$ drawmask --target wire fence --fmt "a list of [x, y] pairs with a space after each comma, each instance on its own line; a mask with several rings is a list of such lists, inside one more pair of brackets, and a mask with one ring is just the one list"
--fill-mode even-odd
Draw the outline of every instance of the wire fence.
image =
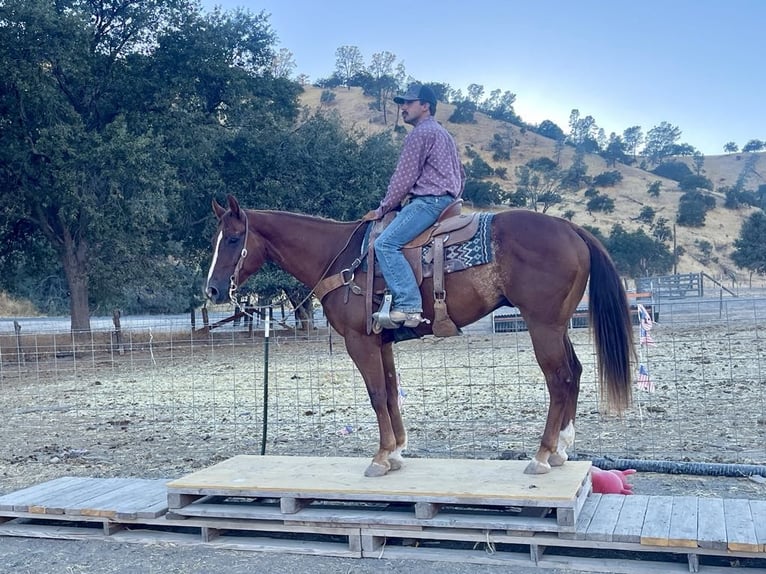
[[[0, 448], [0, 468], [7, 474], [30, 472], [52, 462], [79, 463], [81, 472], [97, 472], [113, 464], [145, 474], [209, 463], [238, 454], [260, 452], [267, 412], [265, 453], [328, 456], [371, 456], [378, 446], [377, 424], [362, 380], [345, 351], [343, 340], [320, 319], [309, 336], [281, 325], [271, 333], [267, 358], [262, 324], [257, 318], [251, 332], [245, 324], [228, 323], [207, 333], [192, 330], [188, 317], [124, 318], [118, 343], [114, 329], [97, 321], [88, 341], [75, 340], [56, 319], [20, 319], [0, 322], [0, 426], [4, 440]], [[578, 456], [759, 464], [766, 464], [766, 343], [763, 330], [766, 298], [743, 297], [652, 302], [656, 322], [650, 334], [654, 344], [637, 345], [636, 352], [654, 390], [634, 389], [634, 404], [621, 418], [606, 413], [600, 402], [594, 353], [589, 328], [574, 328], [569, 333], [583, 365], [575, 447]], [[445, 339], [428, 338], [396, 344], [395, 350], [410, 457], [521, 458], [535, 454], [548, 408], [547, 392], [526, 331], [496, 332], [492, 315], [466, 328], [462, 336]]]

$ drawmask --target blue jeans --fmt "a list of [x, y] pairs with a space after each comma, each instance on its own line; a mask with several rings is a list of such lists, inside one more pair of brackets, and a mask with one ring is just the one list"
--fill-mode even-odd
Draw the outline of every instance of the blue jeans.
[[413, 272], [402, 252], [402, 247], [436, 222], [442, 211], [455, 200], [448, 194], [443, 196], [414, 196], [377, 238], [374, 243], [376, 258], [383, 274], [387, 285], [393, 296], [392, 310], [408, 313], [422, 312], [422, 298]]

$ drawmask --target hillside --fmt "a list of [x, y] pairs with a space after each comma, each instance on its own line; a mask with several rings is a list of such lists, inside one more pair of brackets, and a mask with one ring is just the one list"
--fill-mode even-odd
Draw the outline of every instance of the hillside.
[[[601, 193], [611, 197], [615, 204], [614, 212], [589, 215], [585, 209], [586, 199], [581, 191], [575, 194], [566, 194], [564, 202], [551, 208], [551, 215], [561, 215], [568, 210], [576, 211], [573, 222], [598, 227], [606, 234], [618, 223], [631, 232], [641, 226], [649, 234], [649, 228], [635, 220], [643, 206], [649, 206], [672, 224], [675, 220], [681, 193], [675, 181], [663, 178], [638, 168], [619, 164], [614, 168], [607, 168], [605, 161], [597, 155], [587, 155], [588, 175], [595, 176], [604, 171], [618, 169], [624, 180], [614, 187], [600, 189]], [[436, 118], [453, 134], [466, 162], [465, 149], [471, 148], [481, 154], [482, 158], [494, 167], [506, 167], [508, 176], [506, 180], [496, 180], [506, 191], [515, 189], [515, 168], [534, 158], [546, 156], [554, 157], [555, 141], [512, 125], [491, 119], [480, 113], [475, 114], [476, 124], [455, 124], [447, 121], [455, 106], [439, 103]], [[723, 208], [723, 194], [715, 193], [717, 206], [707, 214], [705, 226], [698, 228], [676, 226], [677, 242], [685, 251], [678, 263], [677, 272], [682, 273], [703, 271], [714, 277], [733, 272], [742, 280], [746, 280], [749, 273], [735, 267], [731, 260], [734, 241], [739, 235], [742, 222], [753, 212], [752, 207], [733, 210]], [[333, 103], [323, 107], [337, 110], [344, 122], [368, 134], [391, 128], [396, 120], [396, 106], [392, 104], [388, 111], [388, 125], [384, 125], [382, 113], [369, 109], [371, 99], [364, 96], [359, 88], [338, 88]], [[736, 154], [704, 157], [703, 173], [717, 188], [735, 183], [748, 157], [756, 155], [755, 175], [747, 180], [747, 189], [754, 189], [766, 182], [766, 153], [756, 154]], [[493, 161], [488, 148], [495, 133], [509, 134], [515, 142], [510, 161]], [[319, 108], [322, 89], [306, 85], [301, 104], [311, 110]], [[562, 153], [561, 166], [571, 166], [574, 151], [568, 145]], [[662, 182], [659, 198], [647, 194], [647, 185], [658, 180]], [[713, 245], [712, 253], [706, 258], [697, 245], [704, 240]]]

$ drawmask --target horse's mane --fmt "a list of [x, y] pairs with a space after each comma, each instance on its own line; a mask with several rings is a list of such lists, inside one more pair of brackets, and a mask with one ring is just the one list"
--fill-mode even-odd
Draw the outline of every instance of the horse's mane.
[[340, 226], [346, 226], [359, 224], [359, 220], [351, 221], [342, 221], [322, 216], [306, 214], [298, 212], [275, 210], [267, 210], [247, 209], [246, 211], [277, 216], [281, 218], [293, 218], [299, 220], [323, 224], [334, 224]]

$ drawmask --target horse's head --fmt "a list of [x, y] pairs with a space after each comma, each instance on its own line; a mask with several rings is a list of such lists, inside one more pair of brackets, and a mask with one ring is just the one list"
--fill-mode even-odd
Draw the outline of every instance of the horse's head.
[[253, 245], [253, 233], [250, 229], [247, 215], [233, 196], [228, 195], [228, 208], [224, 208], [214, 199], [212, 203], [213, 210], [218, 220], [218, 227], [212, 239], [213, 256], [206, 284], [206, 295], [214, 303], [219, 304], [232, 299], [237, 288], [252, 274], [258, 270], [263, 262], [263, 255], [249, 252]]

